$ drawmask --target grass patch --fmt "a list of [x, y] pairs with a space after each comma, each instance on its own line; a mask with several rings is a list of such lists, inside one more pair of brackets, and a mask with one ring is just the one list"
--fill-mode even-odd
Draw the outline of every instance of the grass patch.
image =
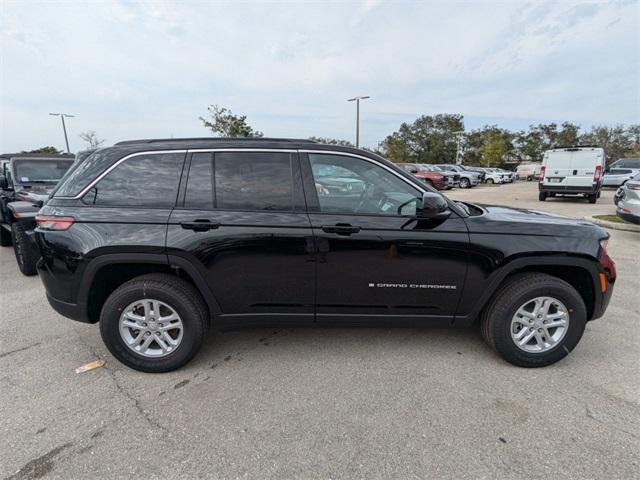
[[614, 223], [627, 224], [631, 225], [632, 223], [625, 220], [624, 220], [616, 215], [613, 215], [610, 214], [606, 215], [594, 215], [593, 218], [610, 222]]

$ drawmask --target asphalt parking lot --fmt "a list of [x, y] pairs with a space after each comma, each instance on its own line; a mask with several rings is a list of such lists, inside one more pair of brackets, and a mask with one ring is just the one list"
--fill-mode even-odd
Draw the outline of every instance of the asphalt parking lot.
[[[104, 349], [97, 326], [79, 324], [57, 315], [47, 304], [39, 278], [21, 276], [10, 248], [0, 248], [0, 466], [1, 479], [126, 477], [297, 478], [339, 479], [344, 478], [637, 478], [640, 474], [640, 317], [638, 311], [640, 234], [611, 230], [610, 251], [620, 274], [606, 317], [589, 324], [580, 345], [564, 361], [543, 369], [521, 369], [505, 363], [484, 344], [478, 331], [459, 329], [264, 329], [214, 334], [195, 360], [179, 371], [157, 375], [139, 373], [122, 366]], [[581, 200], [551, 199], [538, 203], [536, 183], [524, 183], [451, 192], [453, 198], [540, 209], [579, 217], [613, 212], [612, 190], [605, 191], [596, 206]], [[76, 367], [97, 359], [106, 359], [106, 367], [76, 375]]]

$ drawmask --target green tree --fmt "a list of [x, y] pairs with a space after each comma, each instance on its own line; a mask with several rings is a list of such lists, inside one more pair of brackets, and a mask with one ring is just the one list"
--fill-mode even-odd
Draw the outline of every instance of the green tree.
[[422, 116], [418, 118], [411, 124], [403, 123], [397, 131], [387, 137], [384, 142], [384, 150], [386, 157], [395, 162], [432, 163], [455, 163], [457, 146], [456, 139], [458, 132], [464, 131], [463, 116], [458, 114], [439, 114], [434, 116]]
[[593, 126], [590, 131], [583, 134], [580, 138], [582, 144], [591, 144], [604, 148], [606, 154], [609, 162], [626, 156], [637, 150], [637, 142], [634, 146], [634, 142], [638, 141], [636, 130], [639, 126], [635, 125], [628, 128], [622, 125], [617, 125], [612, 127], [602, 126]]
[[223, 137], [262, 137], [263, 133], [255, 130], [248, 124], [244, 115], [234, 115], [229, 109], [215, 105], [211, 105], [207, 108], [210, 119], [199, 117], [205, 127], [211, 130], [213, 133]]
[[46, 147], [41, 147], [37, 149], [29, 151], [23, 151], [20, 153], [30, 153], [45, 154], [60, 155], [64, 153], [64, 152], [52, 146], [44, 146]]
[[483, 141], [482, 145], [478, 150], [480, 154], [482, 166], [491, 167], [501, 166], [508, 158], [513, 149], [512, 140], [513, 135], [507, 130], [499, 128], [496, 126], [485, 127], [482, 131], [482, 137]]
[[355, 147], [350, 141], [346, 140], [336, 139], [325, 137], [317, 137], [313, 136], [308, 138], [309, 140], [322, 144], [335, 145], [349, 147]]
[[545, 151], [557, 147], [578, 145], [580, 142], [579, 134], [580, 126], [569, 122], [564, 122], [558, 127], [557, 123], [531, 125], [528, 131], [524, 131], [518, 132], [515, 136], [515, 156], [521, 161], [541, 161]]

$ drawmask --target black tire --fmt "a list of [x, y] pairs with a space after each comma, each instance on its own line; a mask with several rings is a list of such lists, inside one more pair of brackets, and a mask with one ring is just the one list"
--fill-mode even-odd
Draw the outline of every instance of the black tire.
[[545, 201], [547, 197], [547, 192], [539, 192], [539, 201]]
[[601, 191], [598, 191], [597, 196], [598, 200], [601, 196]]
[[493, 179], [490, 178], [486, 180], [486, 183], [489, 184], [493, 185], [495, 183]]
[[[209, 311], [200, 293], [188, 282], [172, 275], [164, 274], [148, 274], [133, 279], [118, 287], [107, 299], [102, 308], [100, 319], [100, 330], [102, 338], [107, 348], [120, 362], [133, 369], [145, 372], [156, 373], [167, 372], [180, 368], [188, 362], [197, 354], [209, 330]], [[126, 345], [119, 332], [120, 314], [129, 304], [144, 298], [154, 299], [166, 303], [180, 316], [184, 328], [182, 340], [174, 351], [161, 358], [149, 358], [136, 353]]]
[[32, 276], [37, 273], [36, 264], [40, 257], [40, 253], [35, 242], [30, 239], [26, 233], [24, 225], [18, 222], [14, 222], [11, 226], [11, 237], [14, 247], [14, 251], [19, 269], [25, 276]]
[[467, 178], [460, 178], [459, 188], [471, 188], [470, 180]]
[[591, 194], [587, 196], [588, 200], [590, 204], [595, 204], [597, 201], [597, 194]]
[[527, 176], [526, 180], [529, 182], [533, 181], [533, 177], [531, 176]]
[[5, 226], [0, 225], [0, 246], [11, 246], [12, 244], [12, 236], [10, 231], [5, 228], [3, 227]]
[[[568, 283], [556, 277], [545, 274], [532, 272], [515, 275], [504, 284], [485, 308], [480, 318], [482, 334], [486, 342], [503, 358], [511, 364], [523, 367], [542, 367], [555, 363], [569, 354], [576, 346], [582, 337], [586, 323], [586, 309], [580, 294]], [[511, 321], [517, 310], [529, 300], [540, 296], [549, 296], [557, 299], [562, 302], [570, 313], [569, 323], [566, 334], [552, 349], [542, 353], [532, 353], [524, 351], [516, 345], [511, 337]]]

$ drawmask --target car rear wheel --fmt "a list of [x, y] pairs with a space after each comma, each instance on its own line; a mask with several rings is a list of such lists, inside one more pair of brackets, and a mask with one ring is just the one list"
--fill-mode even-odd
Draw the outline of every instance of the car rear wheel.
[[595, 204], [597, 201], [597, 194], [591, 194], [587, 197], [590, 204]]
[[32, 276], [37, 273], [36, 264], [40, 257], [40, 253], [35, 243], [28, 236], [23, 225], [18, 222], [14, 222], [11, 226], [11, 237], [18, 266], [21, 272], [26, 276]]
[[545, 201], [547, 197], [547, 192], [539, 192], [539, 201]]
[[494, 184], [494, 180], [490, 178], [486, 180], [486, 183], [489, 184]]
[[580, 295], [571, 285], [558, 278], [543, 273], [523, 273], [515, 276], [502, 288], [485, 309], [481, 318], [481, 329], [486, 342], [507, 361], [520, 367], [540, 367], [552, 364], [562, 359], [574, 349], [583, 335], [586, 323], [586, 308]]
[[533, 181], [533, 177], [531, 176], [527, 176], [526, 180], [529, 182]]
[[0, 225], [0, 246], [11, 246], [12, 244], [11, 232]]
[[200, 294], [192, 285], [180, 278], [164, 274], [150, 274], [135, 278], [118, 287], [107, 299], [102, 309], [100, 320], [100, 329], [103, 340], [110, 352], [120, 361], [131, 368], [146, 372], [168, 372], [181, 367], [194, 357], [200, 348], [209, 326], [208, 309]]

